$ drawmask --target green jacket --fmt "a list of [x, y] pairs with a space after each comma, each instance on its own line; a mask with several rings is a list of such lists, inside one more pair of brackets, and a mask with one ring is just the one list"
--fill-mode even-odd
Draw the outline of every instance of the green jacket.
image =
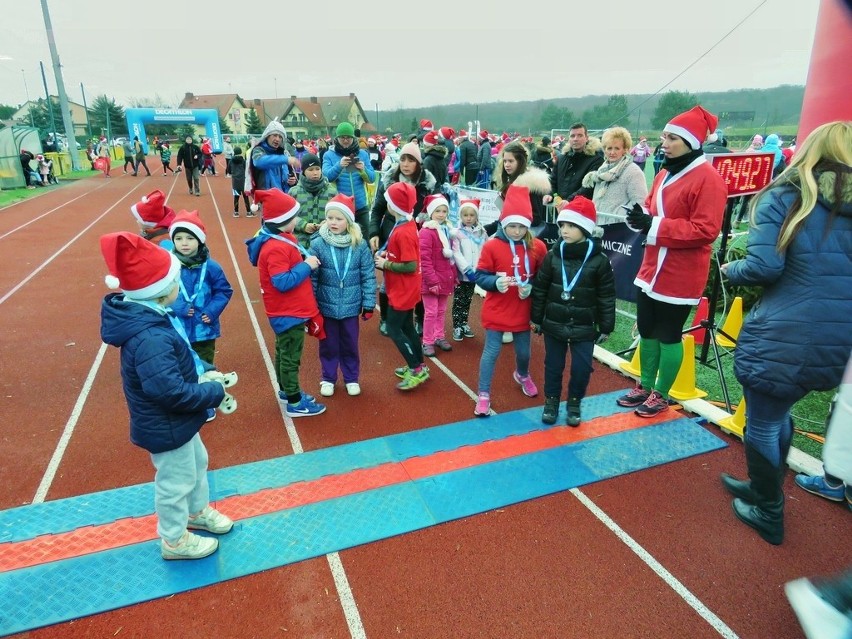
[[324, 177], [320, 178], [322, 186], [317, 189], [311, 188], [311, 192], [304, 187], [307, 180], [305, 176], [301, 176], [299, 182], [290, 189], [289, 193], [300, 205], [298, 213], [299, 218], [294, 231], [295, 236], [303, 247], [309, 248], [312, 235], [306, 232], [304, 227], [308, 224], [321, 224], [325, 219], [325, 205], [339, 193], [336, 186]]

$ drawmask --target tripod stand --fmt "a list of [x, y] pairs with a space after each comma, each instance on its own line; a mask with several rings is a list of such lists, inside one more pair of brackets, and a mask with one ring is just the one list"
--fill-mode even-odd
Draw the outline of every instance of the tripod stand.
[[724, 400], [728, 412], [732, 414], [732, 409], [728, 390], [722, 367], [716, 335], [720, 334], [735, 344], [737, 340], [726, 333], [717, 326], [715, 319], [717, 305], [721, 288], [721, 271], [719, 266], [724, 258], [727, 249], [728, 239], [731, 229], [732, 216], [734, 208], [735, 197], [729, 197], [724, 212], [719, 249], [716, 253], [716, 265], [714, 272], [708, 304], [708, 317], [698, 324], [683, 331], [683, 335], [701, 329], [706, 329], [699, 359], [700, 363], [706, 366], [710, 348], [712, 347], [715, 365], [719, 378]]

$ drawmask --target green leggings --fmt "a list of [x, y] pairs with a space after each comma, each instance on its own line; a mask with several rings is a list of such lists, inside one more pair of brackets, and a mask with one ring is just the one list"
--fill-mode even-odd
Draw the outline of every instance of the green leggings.
[[666, 398], [676, 378], [681, 366], [683, 358], [683, 345], [681, 341], [670, 344], [662, 343], [658, 340], [641, 338], [640, 345], [641, 383], [643, 388], [649, 390], [654, 389]]
[[305, 336], [304, 324], [300, 324], [276, 335], [275, 365], [276, 377], [279, 387], [289, 398], [299, 396], [301, 392], [299, 381], [299, 371]]

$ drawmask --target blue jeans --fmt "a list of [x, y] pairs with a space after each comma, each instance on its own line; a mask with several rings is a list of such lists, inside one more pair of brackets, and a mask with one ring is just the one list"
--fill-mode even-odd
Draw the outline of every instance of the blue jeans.
[[[502, 348], [502, 338], [503, 332], [488, 329], [485, 333], [485, 343], [480, 362], [479, 381], [479, 393], [490, 393], [495, 364]], [[522, 376], [529, 375], [530, 345], [530, 330], [513, 333], [514, 338], [513, 342], [517, 372]]]
[[545, 356], [544, 367], [545, 371], [544, 390], [546, 397], [561, 397], [563, 382], [563, 376], [567, 353], [570, 347], [571, 358], [570, 375], [568, 385], [568, 397], [582, 399], [585, 395], [592, 372], [594, 342], [590, 341], [575, 342], [569, 343], [544, 334]]
[[746, 403], [746, 422], [745, 441], [769, 461], [773, 466], [778, 467], [785, 462], [792, 441], [792, 423], [790, 415], [790, 410], [798, 398], [788, 398], [782, 399], [762, 393], [748, 387], [744, 387], [743, 392]]
[[156, 471], [154, 480], [155, 502], [155, 510], [157, 517], [157, 530], [160, 537], [171, 544], [176, 544], [187, 529], [189, 515], [201, 512], [209, 504], [208, 463], [208, 454], [199, 434], [197, 433], [190, 441], [176, 449], [159, 453], [152, 453], [151, 458]]

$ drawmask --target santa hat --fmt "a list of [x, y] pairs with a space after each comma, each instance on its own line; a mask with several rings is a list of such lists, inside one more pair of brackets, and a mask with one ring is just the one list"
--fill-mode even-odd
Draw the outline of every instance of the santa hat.
[[511, 136], [507, 133], [503, 132], [500, 137], [500, 139], [504, 142], [508, 142], [511, 140]]
[[190, 232], [201, 244], [206, 244], [206, 229], [199, 216], [197, 211], [188, 211], [182, 210], [177, 214], [169, 227], [169, 237], [173, 240], [176, 233], [180, 231]]
[[570, 201], [566, 201], [561, 204], [557, 218], [557, 224], [565, 222], [571, 223], [582, 229], [587, 236], [591, 236], [596, 228], [596, 220], [597, 216], [595, 206], [593, 202], [584, 196], [577, 196]]
[[713, 142], [716, 138], [715, 134], [708, 135], [717, 128], [719, 118], [698, 105], [691, 109], [672, 118], [663, 129], [664, 132], [672, 133], [684, 139], [692, 150], [699, 150], [705, 141]]
[[446, 206], [449, 212], [449, 203], [445, 196], [441, 194], [433, 194], [426, 197], [424, 201], [424, 208], [428, 217], [431, 218], [432, 213], [441, 205]]
[[175, 214], [173, 210], [165, 205], [165, 194], [160, 190], [155, 190], [143, 197], [141, 201], [131, 206], [130, 209], [136, 220], [143, 226], [147, 228], [153, 228], [160, 227], [167, 228], [173, 220]]
[[440, 140], [437, 131], [429, 131], [424, 135], [423, 140], [424, 145], [433, 146], [438, 144]]
[[441, 140], [452, 140], [456, 135], [455, 130], [450, 127], [445, 127], [440, 128], [438, 132]]
[[150, 300], [167, 295], [179, 277], [181, 266], [176, 256], [164, 249], [137, 235], [127, 232], [118, 232], [105, 235], [100, 238], [101, 251], [109, 271], [105, 279], [106, 284], [111, 290], [121, 289], [127, 298], [135, 300]]
[[261, 140], [265, 140], [268, 136], [274, 133], [281, 135], [283, 139], [286, 139], [287, 137], [286, 131], [282, 123], [275, 119], [270, 121], [261, 136]]
[[418, 164], [422, 164], [422, 158], [419, 146], [416, 142], [409, 142], [401, 148], [400, 156], [404, 155], [408, 155], [415, 158]]
[[508, 187], [499, 220], [503, 228], [512, 223], [517, 223], [529, 228], [532, 224], [532, 209], [529, 189], [525, 186], [512, 184]]
[[419, 125], [420, 123], [420, 127], [422, 130], [431, 131], [433, 128], [433, 124], [431, 120], [425, 119], [421, 119]]
[[415, 187], [411, 184], [406, 182], [395, 182], [388, 187], [385, 193], [388, 209], [400, 216], [410, 220], [417, 200], [417, 195]]
[[487, 130], [481, 130], [479, 134], [479, 136], [482, 140], [486, 140], [489, 138], [489, 134]]
[[459, 132], [459, 137], [462, 138], [467, 138], [469, 134], [468, 133], [466, 130], [462, 129]]
[[343, 214], [347, 222], [351, 224], [355, 222], [355, 211], [356, 209], [354, 197], [349, 196], [342, 194], [338, 194], [329, 201], [325, 206], [325, 211], [326, 213], [333, 210]]
[[[291, 196], [277, 189], [273, 188], [268, 190], [258, 190], [254, 192], [254, 197], [256, 202], [260, 202], [263, 206], [263, 210], [262, 215], [264, 223], [280, 224], [285, 223], [297, 215], [300, 207], [299, 203]], [[256, 203], [251, 206], [253, 212], [258, 211], [258, 206]]]
[[370, 137], [367, 139], [367, 143], [370, 144], [376, 144], [377, 141], [376, 140], [374, 137]]
[[481, 203], [479, 199], [460, 199], [459, 204], [459, 215], [464, 208], [473, 208], [477, 215], [478, 216], [480, 208], [480, 203]]

